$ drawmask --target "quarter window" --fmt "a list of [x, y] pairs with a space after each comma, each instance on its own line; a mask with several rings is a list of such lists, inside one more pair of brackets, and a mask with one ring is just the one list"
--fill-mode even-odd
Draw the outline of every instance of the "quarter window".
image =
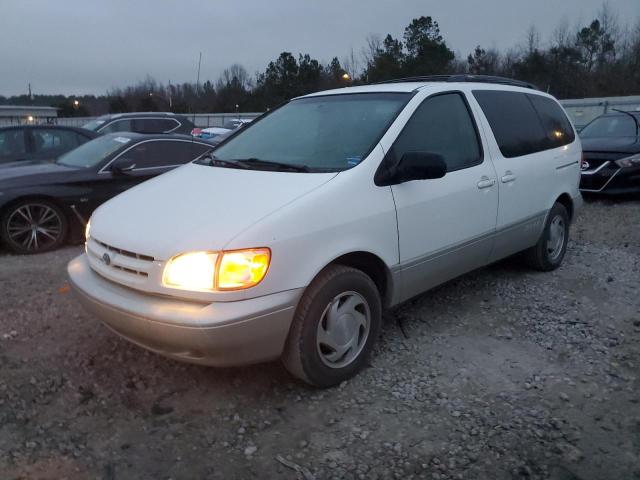
[[133, 132], [132, 124], [131, 120], [127, 119], [120, 119], [122, 120], [117, 120], [106, 125], [106, 126], [99, 130], [102, 133], [127, 132]]
[[405, 126], [395, 143], [393, 149], [395, 155], [398, 160], [407, 152], [428, 152], [441, 155], [445, 161], [449, 172], [477, 165], [482, 162], [482, 153], [475, 125], [465, 101], [460, 93], [450, 93], [433, 96], [427, 99], [419, 106]]
[[554, 148], [574, 142], [575, 137], [574, 131], [571, 124], [562, 109], [555, 101], [550, 98], [538, 95], [526, 94], [533, 105], [541, 122], [546, 135], [548, 148]]

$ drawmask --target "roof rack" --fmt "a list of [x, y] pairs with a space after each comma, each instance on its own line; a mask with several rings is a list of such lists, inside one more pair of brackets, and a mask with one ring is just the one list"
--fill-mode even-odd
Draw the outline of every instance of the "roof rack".
[[539, 90], [537, 86], [531, 83], [504, 77], [484, 75], [458, 74], [451, 75], [437, 75], [417, 76], [395, 79], [388, 80], [376, 83], [379, 84], [409, 82], [473, 82], [484, 83], [501, 84], [521, 87]]

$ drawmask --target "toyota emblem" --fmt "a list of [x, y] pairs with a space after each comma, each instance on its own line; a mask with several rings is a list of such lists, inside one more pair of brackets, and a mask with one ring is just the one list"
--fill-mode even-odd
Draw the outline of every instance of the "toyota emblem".
[[102, 257], [102, 259], [105, 265], [110, 265], [111, 259], [108, 253], [104, 253]]

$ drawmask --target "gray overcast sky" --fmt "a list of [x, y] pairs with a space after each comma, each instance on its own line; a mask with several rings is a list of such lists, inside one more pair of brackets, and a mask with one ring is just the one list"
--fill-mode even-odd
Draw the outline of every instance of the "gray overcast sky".
[[[399, 38], [412, 18], [429, 14], [439, 22], [443, 36], [453, 50], [466, 56], [477, 45], [506, 49], [523, 42], [529, 25], [536, 25], [544, 41], [564, 18], [571, 25], [588, 23], [596, 14], [603, 0], [326, 0], [313, 2], [309, 0], [177, 0], [0, 0], [0, 95], [24, 94], [30, 81], [35, 93], [103, 93], [113, 86], [123, 86], [145, 78], [148, 74], [163, 82], [195, 81], [198, 52], [203, 54], [201, 79], [216, 79], [224, 68], [235, 62], [244, 65], [251, 74], [261, 70], [282, 51], [309, 53], [313, 57], [327, 63], [334, 55], [341, 59], [353, 48], [359, 54], [369, 34], [391, 34]], [[622, 22], [636, 22], [640, 14], [640, 0], [609, 0]]]

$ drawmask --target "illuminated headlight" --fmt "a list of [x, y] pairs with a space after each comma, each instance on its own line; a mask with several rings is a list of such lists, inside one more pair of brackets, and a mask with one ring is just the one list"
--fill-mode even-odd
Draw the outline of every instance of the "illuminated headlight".
[[258, 284], [265, 277], [270, 261], [270, 250], [266, 248], [251, 249], [223, 252], [192, 252], [178, 255], [169, 260], [163, 272], [163, 285], [167, 287], [185, 290], [200, 291], [232, 290], [249, 288]]
[[622, 159], [620, 159], [615, 161], [615, 164], [620, 167], [623, 168], [625, 167], [640, 166], [640, 154], [636, 154]]
[[174, 257], [169, 261], [165, 267], [163, 274], [163, 283], [166, 287], [188, 290], [204, 291], [209, 290], [214, 290], [214, 282], [217, 254], [203, 251], [182, 254]]
[[88, 241], [90, 236], [91, 222], [90, 218], [85, 227], [85, 240]]

